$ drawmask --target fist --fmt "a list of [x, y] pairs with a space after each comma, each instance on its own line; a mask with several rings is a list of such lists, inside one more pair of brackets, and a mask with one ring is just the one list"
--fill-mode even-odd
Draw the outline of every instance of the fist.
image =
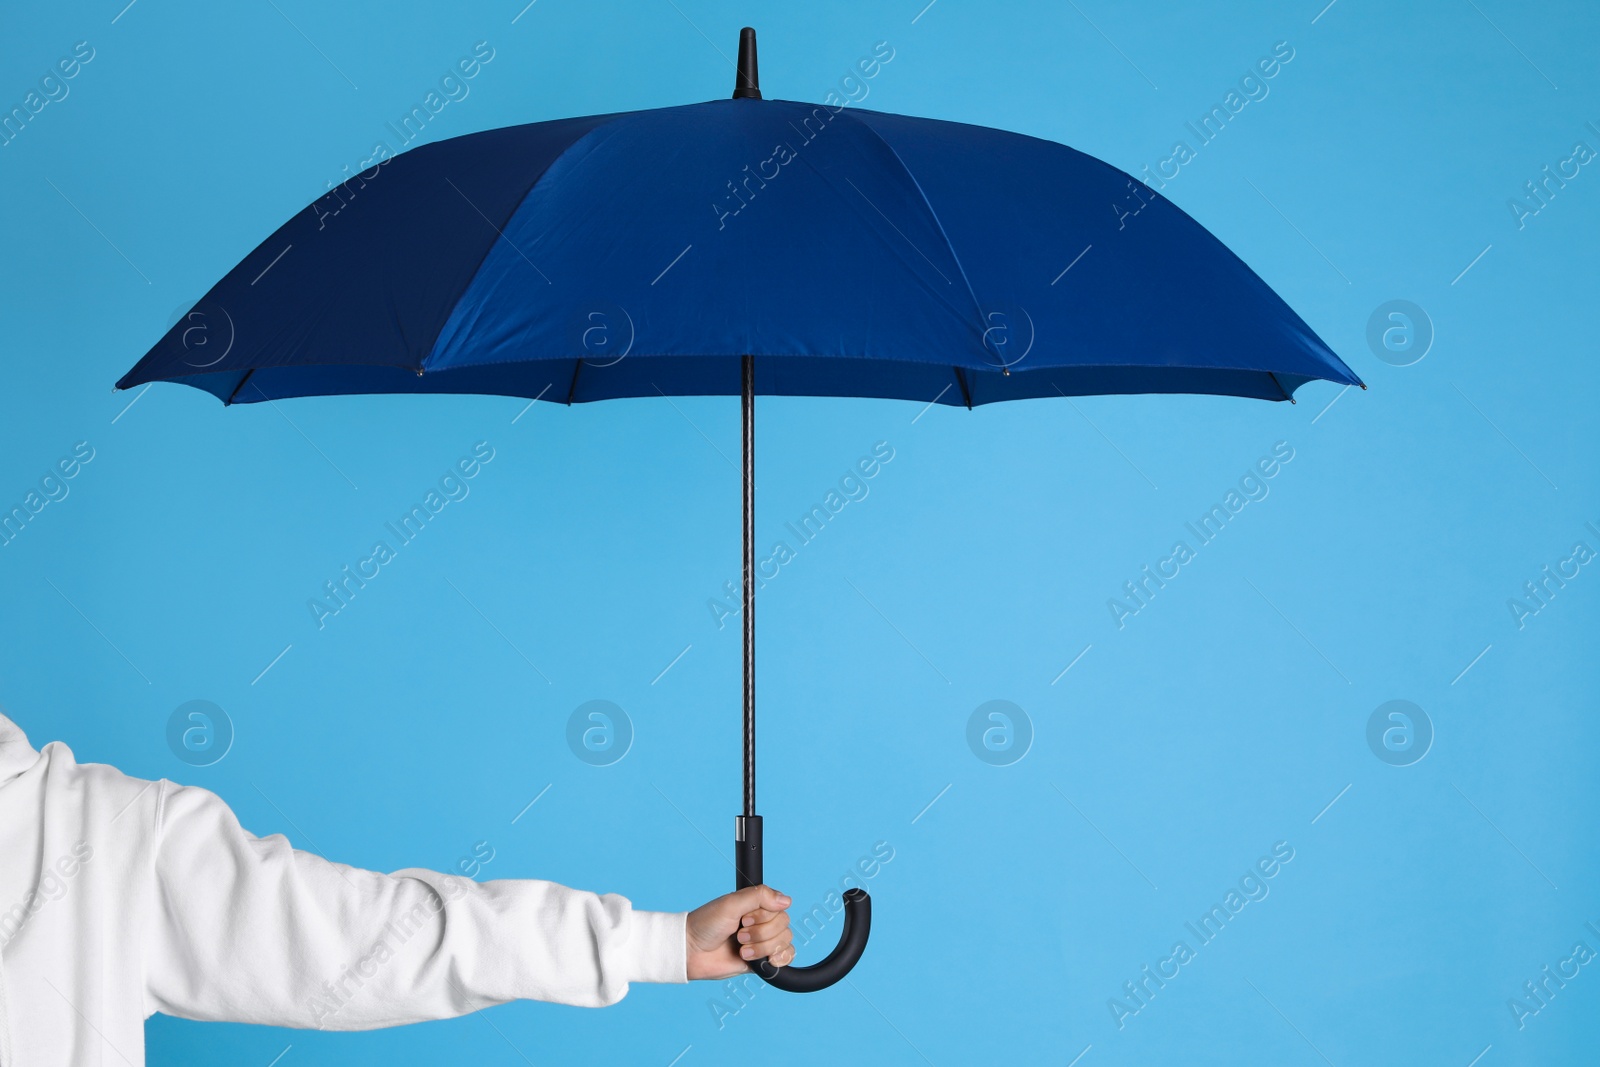
[[748, 971], [750, 961], [766, 958], [775, 966], [785, 966], [795, 959], [789, 917], [786, 910], [792, 902], [790, 898], [763, 884], [722, 896], [689, 913], [686, 926], [687, 948], [687, 975], [689, 979], [721, 979]]

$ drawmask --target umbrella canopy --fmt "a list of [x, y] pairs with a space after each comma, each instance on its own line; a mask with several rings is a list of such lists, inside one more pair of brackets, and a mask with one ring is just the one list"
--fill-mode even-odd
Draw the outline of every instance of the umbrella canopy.
[[[656, 395], [741, 395], [743, 423], [744, 808], [736, 824], [736, 882], [741, 887], [762, 882], [762, 822], [755, 805], [754, 397], [758, 394], [879, 397], [967, 406], [1034, 397], [1112, 393], [1208, 393], [1284, 401], [1310, 379], [1360, 385], [1354, 374], [1258, 276], [1186, 214], [1124, 172], [1059, 144], [981, 127], [832, 106], [760, 99], [753, 30], [743, 30], [734, 100], [516, 126], [430, 144], [377, 164], [294, 216], [229, 273], [118, 382], [120, 389], [160, 380], [200, 387], [230, 404], [312, 395], [390, 392], [490, 393], [568, 403]], [[811, 967], [752, 966], [779, 989], [814, 992], [843, 978], [865, 950], [872, 915], [867, 893], [848, 889], [839, 946]]]
[[508, 127], [421, 146], [372, 167], [298, 213], [241, 262], [117, 384], [124, 388], [162, 379], [197, 386], [232, 404], [307, 395], [386, 392], [492, 393], [572, 403], [624, 397], [740, 394], [739, 356], [757, 356], [759, 394], [884, 397], [969, 406], [1032, 397], [1110, 393], [1205, 393], [1282, 400], [1313, 378], [1358, 385], [1359, 379], [1253, 271], [1183, 211], [1126, 173], [1058, 143], [971, 125], [795, 102], [747, 98]]

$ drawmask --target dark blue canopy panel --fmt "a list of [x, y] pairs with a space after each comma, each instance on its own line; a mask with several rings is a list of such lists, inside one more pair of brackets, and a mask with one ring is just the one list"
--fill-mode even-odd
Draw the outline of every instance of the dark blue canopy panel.
[[745, 99], [511, 127], [423, 146], [375, 167], [294, 217], [229, 274], [117, 384], [182, 381], [235, 403], [304, 395], [381, 392], [478, 392], [575, 402], [650, 395], [738, 395], [740, 355], [753, 354], [760, 394], [883, 397], [968, 405], [1038, 396], [1163, 392], [1204, 393], [1284, 400], [1309, 379], [1359, 385], [1357, 377], [1268, 286], [1204, 228], [1140, 182], [1093, 158], [1052, 142], [969, 125], [782, 101]]

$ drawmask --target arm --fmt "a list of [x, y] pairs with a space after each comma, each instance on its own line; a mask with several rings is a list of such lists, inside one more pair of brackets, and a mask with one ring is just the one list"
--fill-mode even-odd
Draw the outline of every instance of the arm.
[[[604, 1006], [620, 1000], [634, 981], [681, 982], [688, 978], [689, 946], [685, 914], [637, 911], [622, 896], [592, 894], [541, 881], [507, 880], [483, 882], [417, 869], [389, 875], [347, 867], [291, 848], [281, 834], [258, 839], [241, 828], [227, 804], [206, 790], [163, 783], [145, 948], [149, 1008], [182, 1017], [337, 1030], [364, 1029], [446, 1017], [514, 999], [538, 999], [584, 1006]], [[698, 924], [715, 934], [725, 925], [733, 894], [707, 905], [716, 915]], [[718, 944], [698, 954], [725, 963], [733, 954], [728, 938], [743, 920], [741, 911]], [[775, 921], [765, 913], [750, 925]]]

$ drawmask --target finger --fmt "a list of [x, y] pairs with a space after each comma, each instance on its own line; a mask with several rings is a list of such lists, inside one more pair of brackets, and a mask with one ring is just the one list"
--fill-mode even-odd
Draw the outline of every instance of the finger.
[[759, 937], [741, 948], [741, 957], [748, 959], [770, 957], [781, 949], [788, 948], [792, 943], [792, 932], [786, 927], [769, 931], [770, 936]]
[[741, 951], [741, 957], [746, 950], [752, 954], [744, 959], [752, 959], [771, 958], [780, 952], [788, 950], [792, 947], [792, 942], [786, 931], [783, 936], [775, 939], [746, 946]]
[[759, 910], [776, 913], [790, 906], [792, 902], [789, 897], [765, 885], [740, 890], [723, 898], [731, 912], [739, 916]]
[[785, 944], [774, 947], [771, 951], [764, 954], [758, 950], [749, 960], [765, 958], [769, 964], [775, 967], [781, 967], [789, 965], [795, 959], [796, 951], [792, 945]]
[[744, 927], [738, 931], [737, 938], [739, 942], [746, 944], [769, 940], [790, 926], [789, 916], [785, 913], [780, 912], [767, 921], [752, 924]]
[[771, 911], [764, 909], [758, 909], [744, 915], [741, 919], [740, 925], [746, 927], [755, 925], [769, 921], [777, 915], [786, 913], [779, 911]]

